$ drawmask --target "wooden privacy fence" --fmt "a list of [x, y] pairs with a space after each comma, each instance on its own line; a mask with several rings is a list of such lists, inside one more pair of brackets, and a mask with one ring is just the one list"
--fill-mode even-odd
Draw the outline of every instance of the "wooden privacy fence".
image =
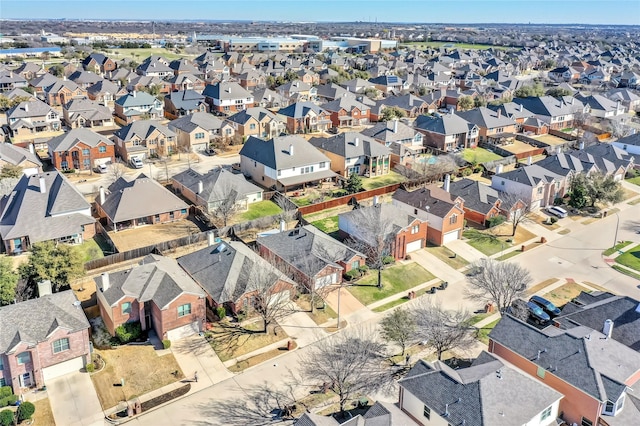
[[364, 191], [332, 199], [322, 202], [297, 208], [302, 215], [314, 213], [324, 210], [348, 204], [350, 200], [354, 198], [359, 201], [377, 196], [395, 192], [401, 185], [400, 183], [394, 184], [366, 191]]

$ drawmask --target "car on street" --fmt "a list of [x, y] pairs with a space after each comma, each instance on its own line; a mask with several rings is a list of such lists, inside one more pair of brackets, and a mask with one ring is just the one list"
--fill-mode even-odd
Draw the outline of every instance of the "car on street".
[[559, 218], [564, 218], [568, 216], [568, 214], [567, 210], [563, 209], [562, 207], [556, 206], [552, 206], [548, 208], [547, 207], [547, 212], [556, 216]]
[[554, 318], [561, 314], [561, 310], [548, 300], [540, 296], [533, 296], [528, 300], [533, 303], [534, 303], [542, 308], [544, 312], [548, 314], [550, 318]]

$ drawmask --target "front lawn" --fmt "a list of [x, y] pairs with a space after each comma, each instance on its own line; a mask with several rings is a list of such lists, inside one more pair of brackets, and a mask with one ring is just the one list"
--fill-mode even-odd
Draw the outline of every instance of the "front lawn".
[[631, 241], [624, 241], [622, 242], [615, 245], [615, 246], [608, 249], [603, 252], [604, 256], [609, 256], [613, 254], [632, 243]]
[[240, 217], [242, 221], [248, 221], [263, 217], [272, 216], [276, 215], [282, 212], [282, 209], [275, 203], [269, 200], [266, 200], [250, 204], [247, 211], [241, 213]]
[[486, 149], [477, 147], [478, 148], [468, 148], [463, 150], [462, 155], [464, 159], [468, 162], [472, 164], [479, 164], [491, 161], [499, 160], [503, 158], [499, 155], [492, 152]]
[[636, 246], [638, 247], [633, 248], [617, 257], [615, 259], [616, 262], [635, 270], [640, 272], [640, 246]]
[[488, 324], [477, 330], [476, 335], [477, 339], [481, 341], [483, 343], [487, 345], [488, 345], [489, 341], [488, 335], [491, 331], [497, 324], [500, 320], [501, 319], [498, 319]]
[[627, 182], [640, 186], [640, 176], [634, 176], [636, 177], [626, 179]]
[[446, 263], [454, 269], [459, 269], [469, 264], [467, 260], [456, 254], [448, 248], [444, 246], [428, 246], [426, 250], [442, 261]]
[[423, 283], [428, 282], [436, 277], [417, 263], [411, 263], [402, 265], [396, 265], [388, 267], [382, 271], [382, 289], [377, 289], [377, 271], [371, 269], [366, 277], [358, 281], [355, 285], [348, 288], [351, 293], [363, 304], [367, 305], [398, 293], [404, 292]]
[[367, 178], [366, 177], [362, 178], [362, 182], [364, 190], [369, 190], [402, 182], [403, 182], [407, 179], [401, 174], [391, 171], [385, 175]]
[[558, 307], [562, 307], [576, 297], [582, 292], [589, 292], [589, 289], [583, 286], [578, 283], [572, 282], [567, 282], [567, 283], [556, 288], [547, 293], [541, 296], [548, 300]]
[[282, 340], [288, 337], [282, 328], [278, 326], [271, 327], [268, 333], [261, 332], [263, 322], [259, 321], [241, 326], [231, 323], [218, 323], [209, 331], [205, 335], [222, 362], [230, 360], [254, 351], [268, 345]]
[[44, 398], [33, 402], [35, 409], [34, 415], [32, 417], [34, 425], [41, 426], [56, 426], [49, 400], [48, 398]]
[[512, 244], [487, 233], [471, 229], [463, 232], [463, 237], [468, 238], [467, 243], [487, 256], [490, 256], [499, 252], [512, 246]]
[[[94, 349], [103, 358], [106, 364], [103, 370], [91, 375], [94, 386], [103, 409], [108, 409], [118, 405], [123, 400], [128, 400], [160, 388], [184, 378], [183, 374], [173, 355], [169, 353], [159, 356], [152, 346], [127, 345], [105, 350]], [[125, 386], [120, 386], [122, 377], [125, 381]]]
[[[295, 302], [302, 310], [306, 312], [313, 321], [318, 325], [324, 324], [337, 317], [336, 312], [326, 303], [321, 303], [315, 302], [320, 306], [316, 306], [316, 308], [312, 313], [310, 304], [311, 296], [308, 294], [301, 294]], [[316, 298], [317, 301], [319, 298]]]

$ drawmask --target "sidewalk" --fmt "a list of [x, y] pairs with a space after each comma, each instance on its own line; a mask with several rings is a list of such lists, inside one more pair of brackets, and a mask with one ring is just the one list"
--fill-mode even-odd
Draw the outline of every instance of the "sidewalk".
[[446, 244], [447, 249], [448, 248], [465, 259], [470, 263], [473, 263], [487, 257], [486, 255], [468, 244], [462, 240], [456, 240]]

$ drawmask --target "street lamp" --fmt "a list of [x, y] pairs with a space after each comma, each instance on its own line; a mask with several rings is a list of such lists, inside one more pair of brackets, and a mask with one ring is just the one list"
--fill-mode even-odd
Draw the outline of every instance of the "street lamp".
[[615, 235], [614, 240], [613, 247], [615, 247], [617, 243], [618, 232], [620, 219], [618, 214], [619, 213], [615, 212], [617, 222], [616, 223]]

